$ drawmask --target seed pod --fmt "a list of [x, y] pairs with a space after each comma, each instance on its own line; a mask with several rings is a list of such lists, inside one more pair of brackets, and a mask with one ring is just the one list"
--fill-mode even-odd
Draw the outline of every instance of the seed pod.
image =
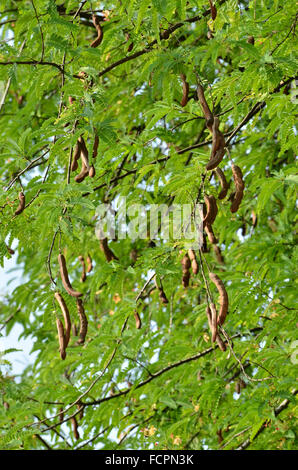
[[84, 257], [80, 255], [78, 258], [82, 265], [82, 272], [80, 280], [81, 282], [85, 282], [86, 280], [86, 268], [85, 264]]
[[20, 192], [18, 196], [19, 202], [19, 204], [14, 214], [14, 215], [18, 215], [22, 213], [24, 211], [25, 205], [25, 196], [23, 192]]
[[247, 43], [254, 45], [255, 43], [255, 41], [254, 36], [249, 36], [247, 39]]
[[100, 247], [103, 252], [105, 256], [107, 261], [109, 262], [114, 259], [114, 260], [118, 260], [118, 258], [112, 251], [109, 247], [107, 238], [105, 238], [100, 240]]
[[215, 305], [212, 303], [211, 302], [209, 307], [209, 305], [207, 305], [206, 310], [207, 317], [208, 319], [209, 327], [211, 331], [211, 333], [212, 339], [211, 337], [212, 342], [215, 342], [218, 334], [217, 329], [217, 314]]
[[5, 243], [6, 248], [10, 255], [14, 255], [15, 253], [15, 251], [6, 244]]
[[251, 212], [252, 220], [252, 227], [255, 228], [257, 224], [257, 216], [254, 211]]
[[77, 409], [80, 411], [79, 416], [80, 421], [83, 418], [84, 414], [84, 405], [79, 401], [77, 404]]
[[92, 178], [94, 177], [96, 172], [95, 173], [95, 169], [93, 165], [93, 163], [90, 167], [89, 172], [89, 177]]
[[212, 133], [212, 127], [214, 119], [212, 112], [211, 112], [207, 102], [205, 98], [203, 87], [199, 84], [198, 83], [197, 90], [197, 95], [201, 105], [206, 122], [207, 127]]
[[78, 430], [78, 426], [77, 422], [76, 417], [72, 417], [71, 420], [73, 432], [75, 438], [77, 441], [80, 437]]
[[168, 300], [164, 291], [163, 288], [161, 280], [160, 281], [160, 285], [158, 285], [156, 278], [156, 276], [154, 279], [155, 285], [159, 292], [159, 297], [161, 300], [163, 304], [168, 304]]
[[137, 311], [135, 309], [134, 314], [134, 316], [136, 324], [136, 328], [139, 329], [140, 329], [142, 325], [140, 317]]
[[219, 120], [216, 116], [213, 121], [212, 130], [212, 146], [210, 159], [206, 166], [207, 171], [212, 170], [217, 167], [222, 160], [225, 153], [225, 141], [224, 137], [222, 133], [219, 129]]
[[99, 18], [95, 15], [92, 15], [92, 20], [95, 27], [97, 31], [97, 38], [93, 40], [90, 46], [94, 48], [100, 45], [103, 39], [103, 31], [101, 26], [99, 22]]
[[210, 7], [211, 11], [211, 17], [213, 21], [216, 19], [217, 15], [217, 10], [215, 5], [214, 5], [212, 0], [209, 0]]
[[88, 168], [85, 165], [83, 161], [82, 162], [82, 167], [80, 172], [77, 176], [76, 174], [75, 181], [79, 183], [80, 183], [88, 176], [89, 172]]
[[69, 280], [65, 257], [63, 254], [58, 254], [58, 259], [60, 270], [61, 279], [64, 287], [68, 294], [74, 297], [81, 297], [83, 294], [73, 289]]
[[218, 199], [222, 200], [223, 199], [226, 197], [229, 187], [229, 185], [223, 172], [218, 166], [215, 171], [217, 175], [221, 185], [221, 189], [222, 188], [218, 196]]
[[226, 351], [226, 346], [224, 342], [218, 332], [216, 339], [216, 341], [221, 351]]
[[95, 135], [94, 141], [92, 154], [92, 158], [96, 158], [97, 156], [98, 151], [99, 139], [98, 135]]
[[203, 226], [210, 225], [214, 223], [218, 210], [216, 200], [214, 196], [212, 195], [209, 196], [205, 195], [204, 198], [205, 203], [207, 208], [207, 212], [203, 220]]
[[86, 260], [87, 262], [87, 273], [90, 273], [91, 272], [93, 267], [92, 263], [92, 259], [90, 255], [88, 255]]
[[204, 229], [208, 237], [210, 243], [212, 244], [216, 244], [218, 241], [214, 234], [212, 227], [210, 224], [206, 224], [206, 227], [205, 225]]
[[71, 321], [69, 311], [65, 302], [62, 296], [59, 292], [55, 292], [54, 296], [58, 303], [61, 309], [63, 315], [65, 327], [65, 333], [64, 331], [65, 341], [65, 348], [66, 348], [69, 342], [71, 329]]
[[76, 342], [79, 344], [84, 344], [87, 333], [88, 326], [88, 322], [83, 305], [83, 303], [81, 299], [77, 299], [76, 301], [78, 313], [79, 315], [80, 323], [79, 340]]
[[240, 382], [238, 380], [235, 385], [235, 390], [237, 394], [240, 394], [241, 390], [240, 386]]
[[89, 157], [88, 150], [84, 139], [81, 135], [78, 140], [80, 144], [81, 152], [81, 157], [82, 161], [89, 172], [90, 168], [89, 161]]
[[224, 259], [219, 246], [215, 244], [213, 244], [213, 248], [217, 259], [218, 263], [223, 264], [224, 264]]
[[183, 94], [181, 102], [181, 106], [183, 107], [186, 106], [186, 105], [188, 101], [189, 88], [189, 84], [186, 80], [186, 78], [185, 74], [180, 74], [181, 80], [182, 80], [183, 90]]
[[76, 324], [74, 322], [72, 325], [72, 334], [73, 336], [77, 336], [78, 334], [78, 329]]
[[219, 301], [220, 307], [219, 313], [218, 317], [217, 322], [219, 325], [223, 325], [224, 322], [228, 311], [228, 297], [227, 292], [223, 283], [219, 277], [214, 273], [209, 273], [209, 277], [210, 279], [215, 285], [220, 295]]
[[189, 270], [191, 266], [191, 263], [188, 254], [185, 254], [181, 261], [182, 267], [182, 271], [183, 275], [182, 276], [182, 283], [185, 288], [189, 286], [190, 273]]
[[73, 158], [71, 166], [71, 171], [76, 171], [78, 167], [78, 161], [80, 157], [81, 152], [81, 148], [79, 140], [78, 140], [75, 147], [73, 155]]
[[244, 184], [242, 172], [240, 168], [241, 167], [235, 166], [237, 165], [232, 164], [232, 172], [236, 190], [230, 209], [232, 213], [234, 213], [238, 210], [243, 197], [244, 191]]
[[65, 360], [66, 356], [65, 345], [65, 338], [64, 329], [62, 321], [58, 318], [56, 318], [56, 322], [58, 334], [59, 346], [60, 356], [62, 360]]
[[198, 270], [198, 265], [196, 257], [194, 250], [190, 249], [188, 251], [188, 255], [191, 262], [192, 271], [195, 276], [197, 274], [199, 269]]
[[209, 171], [214, 169], [219, 165], [223, 158], [225, 153], [225, 148], [223, 147], [221, 147], [215, 154], [214, 158], [210, 159], [206, 166], [206, 170], [208, 170]]

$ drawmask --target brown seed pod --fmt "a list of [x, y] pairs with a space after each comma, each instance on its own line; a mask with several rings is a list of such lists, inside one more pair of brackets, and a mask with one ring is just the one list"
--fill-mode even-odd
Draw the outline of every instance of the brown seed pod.
[[218, 196], [218, 199], [222, 200], [223, 199], [226, 197], [229, 187], [229, 186], [224, 173], [218, 166], [215, 171], [218, 178], [220, 182], [221, 188], [222, 188]]
[[241, 167], [235, 166], [237, 165], [232, 164], [232, 172], [236, 190], [230, 209], [232, 213], [233, 213], [237, 212], [241, 203], [243, 197], [244, 191], [244, 184], [242, 172], [240, 168]]
[[215, 5], [214, 5], [212, 0], [209, 0], [210, 7], [211, 11], [211, 17], [213, 21], [216, 19], [217, 15], [217, 10]]
[[77, 299], [76, 301], [78, 314], [79, 314], [80, 323], [79, 340], [76, 342], [79, 344], [84, 344], [87, 333], [88, 327], [88, 321], [85, 312], [82, 300], [81, 299]]
[[218, 117], [215, 117], [213, 122], [212, 129], [212, 146], [210, 159], [206, 166], [207, 171], [212, 170], [217, 167], [222, 160], [225, 153], [225, 141], [224, 137], [222, 133], [219, 129], [219, 121]]
[[6, 244], [5, 243], [6, 248], [10, 255], [14, 255], [15, 253], [15, 251]]
[[208, 237], [210, 243], [212, 244], [216, 244], [218, 242], [217, 238], [216, 238], [211, 225], [210, 224], [206, 224], [206, 227], [205, 225], [204, 229]]
[[98, 135], [95, 135], [93, 146], [92, 157], [93, 158], [95, 159], [97, 156], [98, 151], [99, 139]]
[[183, 107], [186, 106], [186, 105], [188, 101], [189, 88], [189, 84], [186, 80], [186, 78], [185, 74], [180, 74], [180, 75], [182, 82], [183, 90], [183, 94], [181, 102], [181, 106]]
[[118, 258], [109, 247], [107, 238], [105, 238], [100, 240], [100, 247], [103, 252], [105, 256], [107, 261], [109, 262], [114, 259], [114, 260], [118, 260]]
[[80, 157], [81, 152], [81, 148], [79, 140], [78, 140], [75, 147], [73, 155], [73, 158], [71, 166], [71, 171], [76, 171], [78, 167], [78, 161]]
[[257, 216], [254, 211], [251, 212], [252, 220], [252, 226], [254, 229], [257, 225], [257, 220], [258, 222]]
[[65, 348], [66, 348], [69, 342], [71, 329], [71, 321], [69, 311], [65, 302], [65, 301], [62, 296], [59, 292], [55, 292], [54, 296], [58, 303], [61, 309], [63, 315], [65, 327], [65, 333], [64, 331], [65, 341]]
[[254, 36], [249, 36], [247, 39], [247, 43], [254, 45], [255, 43], [255, 41]]
[[90, 255], [88, 253], [87, 259], [86, 257], [87, 267], [87, 273], [90, 273], [91, 272], [93, 267], [92, 263], [92, 259]]
[[82, 161], [89, 172], [90, 167], [89, 162], [89, 155], [88, 150], [84, 139], [81, 135], [78, 140], [80, 144], [81, 152], [80, 156], [81, 156]]
[[77, 336], [78, 334], [78, 329], [76, 324], [74, 322], [72, 325], [72, 334], [73, 336]]
[[215, 154], [214, 158], [210, 159], [206, 166], [206, 170], [210, 171], [214, 169], [219, 165], [223, 158], [225, 153], [225, 148], [223, 147], [221, 147]]
[[80, 436], [78, 430], [78, 426], [77, 422], [76, 417], [72, 417], [71, 420], [72, 427], [73, 431], [73, 434], [76, 440], [79, 440]]
[[61, 279], [64, 287], [68, 294], [74, 297], [81, 297], [83, 294], [73, 289], [69, 280], [65, 257], [63, 254], [59, 254], [58, 257], [58, 263], [59, 263]]
[[219, 246], [215, 244], [213, 244], [213, 248], [217, 259], [218, 263], [223, 264], [224, 264], [224, 258], [221, 252], [221, 250]]
[[[89, 174], [89, 170], [86, 166], [83, 160], [82, 161], [82, 165], [81, 170], [79, 174], [75, 176], [75, 180], [77, 183], [81, 183], [88, 175]], [[81, 160], [82, 158], [82, 153], [81, 155]]]
[[86, 280], [86, 268], [85, 264], [84, 257], [80, 255], [78, 258], [80, 262], [82, 265], [82, 272], [80, 280], [81, 282], [85, 282]]
[[14, 214], [14, 215], [18, 215], [22, 213], [24, 211], [25, 205], [25, 196], [23, 192], [20, 192], [18, 196], [19, 202], [19, 204]]
[[214, 196], [212, 195], [209, 196], [205, 195], [204, 198], [207, 210], [206, 214], [203, 220], [203, 226], [209, 225], [213, 224], [217, 215], [218, 211], [216, 200]]
[[80, 411], [79, 416], [80, 421], [83, 418], [84, 414], [84, 405], [80, 402], [82, 401], [79, 401], [76, 406], [78, 407], [76, 408]]
[[207, 127], [212, 133], [212, 127], [214, 119], [212, 112], [211, 112], [207, 102], [205, 98], [203, 87], [199, 84], [198, 83], [197, 90], [197, 95], [203, 111], [203, 113], [205, 117]]
[[65, 360], [66, 356], [66, 354], [65, 347], [66, 349], [65, 343], [66, 345], [65, 338], [64, 329], [62, 321], [58, 318], [56, 318], [56, 322], [58, 334], [59, 346], [60, 356], [62, 360]]
[[228, 297], [227, 292], [223, 283], [219, 277], [214, 273], [209, 272], [209, 276], [210, 280], [214, 283], [220, 295], [219, 301], [220, 307], [217, 323], [222, 326], [225, 320], [228, 310]]
[[182, 274], [183, 272], [182, 279], [182, 283], [185, 288], [189, 286], [190, 274], [189, 269], [190, 271], [191, 263], [188, 254], [185, 254], [181, 261], [182, 267]]
[[92, 20], [95, 27], [97, 31], [97, 38], [93, 40], [90, 46], [94, 48], [100, 45], [103, 39], [103, 31], [99, 21], [99, 19], [96, 15], [92, 15]]
[[159, 297], [163, 304], [168, 304], [168, 300], [164, 291], [163, 288], [161, 280], [160, 281], [160, 285], [158, 285], [156, 278], [156, 276], [154, 279], [155, 285], [159, 292]]
[[135, 309], [134, 314], [134, 316], [136, 324], [136, 328], [139, 329], [140, 329], [142, 325], [140, 317], [137, 311]]
[[216, 339], [216, 341], [221, 351], [226, 351], [226, 346], [224, 342], [218, 332]]
[[95, 169], [93, 165], [94, 164], [92, 164], [89, 169], [89, 177], [92, 178], [94, 177], [96, 172], [95, 173]]
[[188, 255], [191, 262], [191, 266], [193, 274], [196, 275], [198, 272], [199, 271], [198, 264], [196, 257], [195, 251], [193, 249], [189, 249], [188, 251]]
[[217, 314], [215, 305], [212, 303], [209, 304], [211, 305], [207, 305], [206, 310], [207, 317], [208, 319], [209, 327], [211, 331], [211, 338], [212, 342], [215, 342], [218, 334], [217, 327]]
[[240, 383], [238, 380], [235, 385], [235, 390], [237, 394], [240, 394], [241, 390]]

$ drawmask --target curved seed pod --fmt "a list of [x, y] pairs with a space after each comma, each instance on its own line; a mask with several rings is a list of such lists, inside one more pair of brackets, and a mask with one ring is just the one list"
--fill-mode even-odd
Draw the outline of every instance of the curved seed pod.
[[83, 294], [73, 289], [69, 280], [65, 257], [63, 254], [59, 254], [58, 257], [58, 261], [60, 269], [60, 273], [62, 282], [65, 289], [69, 294], [70, 295], [74, 297], [81, 297]]
[[191, 262], [192, 271], [195, 276], [197, 274], [199, 269], [198, 270], [198, 265], [195, 253], [193, 249], [189, 249], [188, 251], [188, 255]]
[[98, 135], [96, 133], [94, 140], [92, 154], [92, 158], [96, 158], [97, 156], [98, 151], [99, 139]]
[[213, 224], [217, 215], [218, 211], [216, 200], [214, 196], [212, 195], [209, 196], [205, 195], [204, 197], [205, 205], [206, 203], [207, 212], [203, 220], [203, 226], [209, 225]]
[[204, 229], [208, 237], [210, 243], [212, 244], [216, 244], [218, 241], [214, 234], [212, 227], [210, 224], [206, 224], [206, 227], [205, 225]]
[[14, 214], [14, 215], [18, 215], [22, 213], [24, 211], [25, 205], [25, 196], [23, 192], [20, 192], [18, 196], [19, 202], [19, 204]]
[[214, 117], [214, 119], [212, 127], [212, 141], [211, 158], [213, 158], [217, 150], [221, 147], [223, 143], [223, 138], [222, 140], [223, 135], [219, 129], [219, 126], [220, 122], [218, 117]]
[[89, 170], [88, 169], [85, 165], [83, 161], [82, 162], [82, 166], [81, 170], [79, 174], [75, 176], [75, 181], [78, 183], [82, 182], [88, 175], [89, 174]]
[[221, 185], [221, 189], [222, 188], [218, 196], [218, 199], [222, 200], [223, 199], [226, 197], [229, 187], [229, 186], [224, 173], [218, 166], [215, 171], [217, 175]]
[[244, 192], [244, 184], [242, 172], [240, 168], [241, 167], [235, 166], [237, 165], [232, 164], [232, 172], [236, 190], [230, 209], [232, 213], [234, 213], [238, 210], [242, 200]]
[[218, 345], [220, 350], [222, 351], [226, 351], [226, 346], [224, 342], [218, 332], [216, 339], [216, 341]]
[[182, 274], [183, 272], [182, 279], [182, 283], [185, 288], [189, 286], [190, 274], [189, 270], [191, 266], [191, 262], [189, 258], [188, 254], [185, 254], [181, 261], [182, 267]]
[[83, 303], [81, 299], [77, 299], [76, 304], [77, 304], [77, 308], [80, 320], [80, 324], [79, 339], [77, 342], [79, 344], [83, 344], [85, 341], [86, 336], [88, 327], [88, 322], [83, 305]]
[[80, 143], [81, 153], [81, 157], [82, 161], [88, 170], [88, 172], [90, 168], [89, 161], [89, 155], [88, 150], [84, 139], [81, 135], [78, 140]]
[[218, 263], [223, 264], [224, 264], [224, 258], [221, 252], [221, 250], [219, 246], [215, 244], [213, 244], [213, 248], [217, 259]]
[[161, 300], [163, 304], [168, 304], [168, 300], [164, 291], [163, 288], [161, 280], [160, 281], [160, 285], [158, 285], [156, 278], [156, 276], [154, 279], [155, 285], [159, 292], [159, 297]]
[[80, 255], [78, 258], [82, 265], [82, 272], [80, 280], [81, 282], [85, 282], [86, 280], [86, 268], [85, 264], [84, 257]]
[[95, 173], [95, 169], [93, 165], [94, 164], [92, 164], [89, 169], [89, 177], [92, 178], [94, 177], [96, 172]]
[[90, 45], [92, 48], [96, 47], [100, 45], [103, 39], [103, 31], [99, 22], [99, 18], [95, 15], [92, 15], [92, 20], [95, 27], [97, 31], [97, 37], [95, 40], [94, 39]]
[[91, 272], [93, 267], [92, 263], [92, 259], [90, 255], [88, 254], [86, 261], [87, 263], [87, 273], [90, 273]]
[[107, 261], [109, 262], [114, 259], [114, 260], [118, 260], [118, 258], [112, 251], [109, 247], [107, 238], [105, 238], [100, 240], [100, 247], [103, 252], [105, 256]]
[[58, 318], [56, 318], [57, 331], [58, 331], [59, 346], [60, 356], [62, 360], [65, 360], [66, 356], [65, 345], [65, 338], [64, 329], [62, 321]]
[[78, 161], [80, 157], [81, 152], [81, 148], [79, 140], [78, 140], [75, 147], [74, 151], [73, 158], [71, 166], [71, 171], [76, 171], [78, 167]]
[[186, 78], [185, 74], [181, 74], [180, 76], [182, 81], [183, 90], [183, 94], [181, 102], [181, 106], [183, 107], [186, 106], [186, 105], [188, 101], [189, 88], [189, 84], [186, 80]]
[[207, 127], [212, 133], [212, 127], [214, 119], [212, 112], [211, 112], [207, 102], [205, 98], [203, 87], [199, 84], [198, 83], [197, 90], [197, 95], [203, 111], [203, 113], [205, 117]]
[[212, 0], [209, 0], [210, 7], [211, 11], [211, 17], [213, 21], [216, 19], [217, 15], [217, 10], [215, 5], [214, 5]]
[[134, 317], [136, 322], [136, 328], [139, 329], [140, 329], [142, 325], [140, 317], [137, 311], [135, 309], [134, 313]]
[[220, 295], [219, 301], [220, 307], [219, 313], [218, 317], [217, 322], [219, 325], [223, 325], [224, 321], [225, 321], [228, 310], [228, 297], [227, 292], [223, 283], [219, 277], [214, 273], [209, 273], [209, 277], [210, 279], [215, 285]]
[[207, 317], [208, 319], [209, 327], [211, 331], [211, 338], [212, 342], [215, 342], [218, 334], [217, 329], [217, 314], [215, 305], [212, 303], [211, 302], [209, 307], [209, 305], [207, 305], [206, 310]]
[[72, 417], [71, 420], [73, 432], [75, 438], [77, 441], [80, 437], [78, 430], [78, 426], [77, 422], [76, 417]]
[[214, 169], [219, 165], [223, 158], [225, 154], [225, 148], [223, 147], [221, 147], [215, 154], [214, 158], [210, 159], [206, 166], [206, 170], [208, 170], [209, 171]]
[[6, 244], [5, 245], [6, 247], [8, 252], [9, 252], [10, 255], [14, 255], [15, 253], [15, 251]]
[[54, 296], [58, 303], [61, 309], [63, 315], [65, 327], [65, 334], [64, 332], [65, 340], [65, 348], [66, 348], [69, 342], [71, 329], [71, 321], [69, 311], [65, 302], [62, 296], [59, 292], [55, 292]]

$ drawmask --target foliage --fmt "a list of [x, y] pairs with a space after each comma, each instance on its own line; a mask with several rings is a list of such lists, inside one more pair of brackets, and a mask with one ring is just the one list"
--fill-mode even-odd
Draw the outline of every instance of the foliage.
[[[36, 360], [18, 377], [13, 377], [4, 351], [1, 356], [1, 396], [0, 419], [1, 449], [138, 449], [234, 449], [242, 444], [250, 449], [295, 449], [295, 361], [291, 360], [296, 337], [295, 282], [296, 255], [294, 230], [297, 176], [295, 165], [296, 139], [295, 116], [295, 32], [296, 18], [295, 2], [288, 0], [216, 0], [217, 16], [213, 22], [208, 1], [200, 0], [93, 2], [68, 0], [5, 0], [0, 8], [1, 39], [0, 46], [1, 94], [4, 99], [0, 111], [1, 191], [0, 257], [2, 266], [11, 255], [24, 272], [20, 285], [2, 299], [0, 317], [3, 334], [8, 334], [15, 323], [22, 325], [24, 338], [31, 338]], [[220, 130], [229, 137], [229, 155], [244, 173], [245, 193], [238, 212], [231, 215], [228, 197], [218, 203], [219, 211], [213, 227], [225, 262], [221, 265], [211, 245], [202, 258], [205, 274], [210, 267], [225, 283], [229, 298], [229, 312], [224, 328], [234, 344], [224, 352], [211, 343], [206, 314], [206, 288], [201, 268], [185, 289], [181, 284], [183, 247], [174, 240], [122, 239], [108, 241], [117, 258], [108, 263], [95, 234], [95, 209], [103, 202], [115, 203], [123, 195], [129, 204], [158, 204], [203, 202], [203, 194], [219, 194], [219, 180], [205, 171], [211, 140], [195, 90], [199, 79], [213, 113], [220, 116]], [[73, 286], [82, 292], [89, 330], [83, 346], [72, 333], [65, 361], [59, 357], [56, 317], [63, 318], [53, 294], [58, 289], [67, 303], [73, 324], [78, 322], [75, 298], [67, 294], [61, 283], [57, 258], [59, 251], [64, 252]], [[69, 170], [70, 157], [79, 136], [83, 136], [91, 155], [95, 134], [99, 137], [98, 155], [94, 163], [96, 175], [78, 184]], [[91, 13], [99, 16], [104, 38], [98, 48], [89, 47], [96, 35]], [[77, 256], [92, 257], [94, 267], [83, 284], [80, 280], [82, 266]], [[153, 279], [143, 288], [154, 272], [170, 303], [162, 303]], [[181, 107], [183, 73], [190, 87], [188, 105]], [[226, 154], [220, 166], [233, 187], [230, 158]], [[20, 190], [25, 192], [26, 208], [21, 214], [15, 215]], [[135, 329], [134, 310], [141, 316], [142, 329]], [[79, 440], [73, 431], [73, 414], [79, 423]], [[64, 409], [64, 424], [56, 415]], [[217, 300], [215, 285], [208, 286]], [[13, 256], [6, 247], [16, 246]], [[234, 390], [241, 385], [240, 395]]]

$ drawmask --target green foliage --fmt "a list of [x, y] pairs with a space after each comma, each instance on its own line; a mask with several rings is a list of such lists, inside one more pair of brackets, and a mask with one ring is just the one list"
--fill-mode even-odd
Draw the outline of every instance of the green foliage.
[[[297, 322], [295, 288], [297, 253], [295, 234], [297, 191], [297, 130], [295, 126], [297, 95], [294, 81], [297, 65], [295, 58], [296, 5], [292, 0], [216, 1], [217, 17], [213, 22], [206, 0], [171, 0], [104, 2], [83, 2], [79, 12], [77, 1], [7, 0], [0, 8], [0, 95], [3, 99], [0, 111], [1, 192], [0, 261], [3, 267], [11, 257], [23, 274], [20, 283], [1, 297], [0, 319], [2, 336], [8, 335], [15, 324], [22, 327], [21, 337], [31, 340], [34, 358], [19, 377], [12, 376], [7, 349], [0, 356], [0, 449], [132, 449], [235, 449], [248, 439], [248, 449], [296, 449], [295, 390], [297, 365], [293, 359]], [[229, 298], [229, 311], [224, 328], [233, 344], [225, 353], [212, 346], [205, 310], [207, 293], [200, 265], [199, 274], [191, 276], [189, 288], [182, 287], [181, 259], [186, 249], [177, 240], [116, 238], [108, 243], [117, 258], [108, 263], [96, 235], [96, 208], [103, 203], [116, 204], [123, 195], [127, 204], [190, 204], [203, 201], [204, 194], [219, 194], [219, 180], [209, 172], [201, 185], [210, 152], [211, 138], [195, 91], [199, 79], [210, 107], [220, 118], [220, 129], [227, 137], [238, 128], [229, 143], [230, 158], [242, 169], [245, 183], [244, 197], [237, 213], [231, 215], [229, 199], [217, 200], [219, 211], [213, 226], [224, 260], [222, 265], [211, 245], [203, 257], [204, 272], [215, 271], [225, 284]], [[67, 294], [59, 277], [58, 252], [64, 252], [73, 288], [81, 291], [89, 328], [84, 346], [77, 343], [78, 337], [72, 332], [65, 361], [60, 359], [56, 320], [63, 317], [53, 294], [57, 289], [63, 294], [73, 325], [79, 323], [75, 299]], [[91, 158], [95, 134], [99, 139], [97, 159], [93, 159], [96, 175], [78, 184], [69, 170], [70, 156], [79, 137], [83, 136]], [[89, 47], [97, 34], [92, 22], [92, 7], [100, 19], [104, 37], [98, 48]], [[82, 267], [78, 257], [92, 256], [93, 267], [85, 282], [80, 282]], [[227, 153], [220, 165], [230, 183], [229, 197], [234, 190], [231, 166]], [[154, 272], [168, 299], [168, 304], [162, 303], [153, 279], [145, 285]], [[188, 103], [182, 108], [182, 73], [190, 86]], [[20, 190], [25, 192], [26, 208], [20, 215], [15, 215]], [[75, 438], [70, 417], [77, 410], [79, 441]], [[135, 329], [134, 310], [141, 316], [142, 329]], [[209, 287], [217, 303], [218, 295], [213, 283]], [[65, 422], [61, 425], [58, 414], [63, 409]], [[259, 111], [248, 114], [259, 103]], [[234, 390], [241, 383], [240, 395]], [[78, 404], [85, 409], [81, 417]], [[254, 45], [246, 41], [254, 36]]]

